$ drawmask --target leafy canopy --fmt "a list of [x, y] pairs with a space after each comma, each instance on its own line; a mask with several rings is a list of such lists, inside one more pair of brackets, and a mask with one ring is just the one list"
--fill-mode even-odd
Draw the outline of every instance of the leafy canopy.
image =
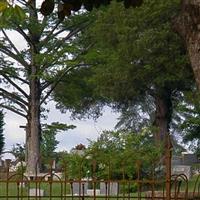
[[155, 145], [151, 133], [150, 135], [150, 130], [146, 129], [142, 129], [144, 130], [138, 134], [132, 132], [120, 131], [114, 132], [116, 131], [104, 131], [99, 137], [96, 141], [90, 143], [89, 147], [89, 151], [98, 164], [97, 169], [97, 177], [104, 178], [124, 178], [125, 176], [129, 178], [133, 178], [137, 174], [138, 167], [147, 175], [151, 172], [153, 165], [158, 164], [162, 151], [162, 146]]
[[50, 164], [51, 161], [56, 158], [55, 153], [56, 148], [59, 143], [60, 142], [56, 140], [56, 136], [59, 132], [63, 131], [67, 131], [68, 129], [72, 129], [76, 127], [72, 125], [69, 125], [63, 124], [56, 122], [53, 123], [49, 125], [47, 124], [43, 124], [42, 128], [41, 143], [41, 155], [44, 164]]
[[156, 95], [159, 95], [161, 91], [167, 88], [175, 97], [177, 91], [189, 89], [193, 82], [193, 76], [183, 44], [180, 39], [171, 29], [171, 20], [176, 14], [179, 7], [179, 0], [172, 0], [162, 1], [154, 0], [152, 1], [146, 0], [141, 7], [133, 9], [125, 9], [120, 3], [114, 2], [106, 9], [98, 10], [95, 16], [97, 21], [89, 29], [84, 31], [78, 41], [81, 49], [91, 46], [80, 59], [84, 60], [84, 63], [88, 63], [87, 67], [81, 71], [77, 71], [82, 79], [75, 80], [77, 90], [81, 91], [79, 95], [72, 99], [77, 103], [73, 104], [66, 98], [70, 92], [69, 88], [64, 86], [68, 83], [69, 79], [65, 79], [59, 84], [58, 88], [55, 92], [55, 98], [58, 103], [58, 107], [64, 110], [69, 108], [76, 113], [83, 114], [87, 112], [92, 113], [99, 113], [104, 105], [110, 105], [115, 109], [121, 111], [123, 115], [121, 119], [125, 122], [118, 125], [122, 126], [125, 125], [130, 127], [135, 124], [134, 130], [139, 130], [144, 122], [147, 124], [152, 117], [155, 110], [154, 100]]

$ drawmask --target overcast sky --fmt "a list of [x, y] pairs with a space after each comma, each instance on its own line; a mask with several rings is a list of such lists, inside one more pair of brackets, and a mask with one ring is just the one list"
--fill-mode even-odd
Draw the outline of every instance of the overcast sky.
[[[48, 120], [43, 122], [46, 123], [57, 122], [76, 125], [75, 129], [64, 132], [57, 133], [57, 140], [60, 142], [58, 146], [57, 151], [64, 150], [69, 150], [73, 147], [80, 143], [87, 145], [89, 141], [86, 139], [91, 139], [93, 140], [97, 138], [100, 133], [104, 130], [113, 130], [115, 125], [117, 121], [117, 114], [112, 112], [109, 108], [104, 108], [103, 116], [99, 118], [96, 122], [92, 119], [88, 120], [70, 120], [70, 113], [62, 114], [59, 110], [55, 109], [55, 104], [56, 103], [52, 102], [47, 106], [51, 109], [48, 115]], [[21, 125], [25, 125], [26, 121], [21, 117], [17, 115], [6, 110], [4, 110], [5, 114], [5, 120], [4, 118], [5, 123], [4, 130], [6, 146], [5, 144], [5, 150], [10, 150], [14, 144], [18, 143], [23, 144], [25, 141], [25, 133], [24, 129], [18, 127]]]

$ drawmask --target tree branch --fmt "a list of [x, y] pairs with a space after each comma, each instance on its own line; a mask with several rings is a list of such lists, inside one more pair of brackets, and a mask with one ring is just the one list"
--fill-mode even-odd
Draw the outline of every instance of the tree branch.
[[18, 0], [18, 2], [25, 6], [27, 6], [27, 2], [24, 0]]
[[[52, 54], [54, 54], [54, 51], [57, 55], [59, 48], [64, 44], [62, 43], [66, 43], [64, 42], [69, 39], [82, 30], [87, 27], [90, 23], [86, 22], [86, 23], [83, 24], [83, 22], [81, 25], [70, 32], [69, 33], [67, 36], [60, 40], [56, 41], [54, 45], [52, 45], [54, 46], [48, 49], [47, 50], [45, 53], [48, 54], [52, 51]], [[44, 63], [42, 67], [41, 66], [41, 71], [43, 71], [53, 64], [60, 56], [57, 56], [57, 57], [52, 60], [54, 61]]]
[[30, 46], [33, 45], [34, 45], [30, 37], [28, 37], [28, 36], [18, 24], [14, 24], [17, 26], [16, 30], [19, 34], [20, 33]]
[[12, 58], [26, 68], [28, 68], [29, 64], [28, 66], [28, 62], [27, 64], [26, 61], [20, 59], [22, 58], [18, 57], [19, 56], [15, 54], [6, 47], [2, 45], [0, 47], [0, 52], [1, 52], [8, 56]]
[[86, 24], [85, 26], [76, 28], [76, 29], [72, 31], [65, 37], [60, 41], [58, 42], [60, 42], [58, 46], [57, 44], [55, 51], [56, 51], [62, 46], [65, 41], [69, 39], [76, 34], [82, 30], [86, 27], [88, 26]]
[[60, 22], [59, 20], [49, 33], [46, 37], [42, 42], [42, 43], [46, 44], [49, 40], [51, 36], [56, 29], [60, 23]]
[[5, 97], [9, 97], [8, 98], [13, 100], [14, 101], [18, 100], [20, 103], [26, 105], [24, 106], [28, 106], [28, 103], [20, 97], [14, 93], [11, 93], [2, 88], [0, 88], [0, 90]]
[[28, 98], [29, 97], [27, 93], [22, 89], [20, 88], [22, 87], [20, 87], [10, 79], [7, 75], [3, 74], [1, 75], [13, 86], [22, 94], [23, 94], [25, 98]]
[[19, 56], [20, 54], [20, 52], [19, 51], [10, 39], [6, 33], [2, 28], [1, 30], [4, 36], [11, 46], [15, 51]]
[[8, 76], [14, 77], [13, 78], [18, 80], [25, 84], [29, 85], [29, 82], [24, 79], [17, 76], [18, 75], [9, 74], [9, 72], [6, 72], [6, 74], [5, 73], [5, 71], [4, 70], [0, 70], [0, 75], [4, 76], [3, 75], [5, 74], [6, 76], [7, 73], [7, 77]]
[[14, 78], [20, 81], [25, 84], [29, 85], [29, 82], [24, 79], [21, 78], [17, 76], [13, 76], [12, 74], [13, 78]]
[[[51, 36], [55, 37], [59, 34], [65, 31], [69, 31], [65, 29], [67, 28], [64, 28], [60, 30], [53, 34], [53, 33], [61, 22], [59, 20], [57, 23], [53, 28], [42, 42], [44, 43], [44, 44], [48, 42], [51, 37]], [[80, 25], [79, 29], [80, 28], [82, 29], [79, 30], [81, 30], [87, 26], [88, 24], [85, 25], [81, 28], [81, 25], [83, 25], [83, 22], [77, 25], [78, 27]], [[73, 26], [69, 27], [68, 26], [68, 30], [70, 28], [73, 28]]]
[[43, 91], [45, 89], [52, 84], [53, 84], [53, 85], [49, 91], [48, 91], [44, 97], [44, 98], [41, 99], [40, 105], [42, 105], [45, 101], [50, 95], [62, 79], [67, 73], [74, 69], [78, 67], [83, 66], [83, 64], [77, 64], [79, 65], [70, 66], [72, 67], [68, 68], [65, 70], [64, 71], [61, 75], [59, 75], [57, 80], [53, 82], [54, 81], [47, 83], [49, 84], [46, 84], [44, 88], [43, 87]]
[[70, 32], [69, 33], [67, 36], [62, 39], [58, 41], [57, 42], [54, 46], [55, 47], [53, 47], [49, 49], [44, 53], [48, 53], [46, 54], [50, 53], [53, 49], [55, 53], [56, 52], [57, 52], [59, 48], [64, 44], [62, 43], [66, 43], [64, 42], [69, 39], [76, 34], [88, 26], [88, 24], [81, 26], [75, 29]]
[[40, 34], [41, 36], [45, 28], [48, 21], [48, 17], [46, 16], [44, 16], [41, 24]]
[[2, 97], [7, 99], [11, 101], [12, 101], [12, 103], [16, 104], [22, 108], [25, 112], [29, 112], [28, 111], [25, 105], [15, 99], [14, 99], [11, 97], [7, 96], [3, 93], [0, 92], [0, 96], [2, 96]]
[[[68, 70], [64, 71], [64, 73], [60, 76], [59, 77], [56, 81], [56, 83], [55, 81], [52, 87], [46, 94], [42, 100], [41, 98], [40, 105], [42, 105], [43, 104], [53, 91], [61, 80], [62, 80], [63, 76], [71, 70], [71, 69], [68, 68]], [[46, 85], [44, 89], [43, 87], [43, 90], [52, 84], [54, 82], [48, 82], [50, 83]]]
[[11, 111], [12, 112], [13, 112], [25, 118], [27, 118], [27, 116], [19, 111], [15, 108], [13, 108], [9, 106], [2, 104], [0, 104], [0, 107], [4, 108]]

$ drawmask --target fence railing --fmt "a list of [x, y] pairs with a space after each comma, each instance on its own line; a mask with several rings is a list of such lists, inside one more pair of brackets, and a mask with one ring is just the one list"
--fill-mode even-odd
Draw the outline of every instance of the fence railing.
[[[53, 170], [48, 173], [44, 174], [37, 174], [34, 176], [27, 176], [21, 173], [9, 173], [9, 169], [5, 174], [4, 179], [0, 179], [0, 199], [10, 200], [19, 199], [31, 199], [29, 200], [35, 199], [48, 200], [46, 199], [54, 200], [58, 199], [65, 200], [71, 199], [73, 200], [102, 199], [108, 200], [109, 199], [123, 200], [125, 199], [152, 200], [150, 199], [165, 200], [166, 198], [166, 191], [165, 189], [166, 181], [161, 179], [141, 180], [137, 179], [133, 180], [128, 179], [114, 180], [109, 179], [107, 180], [97, 180], [96, 178], [88, 179], [90, 178], [80, 179], [73, 179], [68, 180], [64, 175], [64, 172], [58, 174], [53, 172]], [[189, 199], [200, 200], [200, 176], [198, 176], [193, 188], [189, 192], [188, 182], [188, 178], [183, 174], [178, 175], [171, 176], [171, 199], [179, 200], [183, 199], [185, 200]]]
[[[37, 171], [38, 167], [36, 166], [35, 174], [28, 174], [23, 173], [23, 167], [17, 172], [10, 172], [10, 166], [8, 161], [6, 164], [6, 169], [0, 175], [0, 199], [7, 200], [12, 200], [16, 199], [21, 200], [37, 199], [46, 200], [55, 200], [59, 199], [64, 200], [84, 200], [91, 199], [98, 200], [103, 199], [107, 200], [111, 199], [118, 200], [132, 199], [145, 200], [200, 200], [200, 174], [197, 178], [194, 185], [190, 186], [187, 176], [183, 174], [175, 175], [171, 175], [171, 158], [172, 148], [169, 134], [166, 141], [165, 153], [164, 158], [160, 164], [161, 169], [161, 173], [158, 173], [158, 167], [155, 163], [148, 164], [146, 170], [149, 174], [147, 175], [144, 169], [141, 169], [142, 165], [142, 162], [138, 160], [131, 161], [132, 165], [130, 169], [126, 167], [131, 165], [127, 163], [125, 157], [121, 163], [117, 163], [118, 168], [113, 166], [109, 159], [103, 162], [97, 162], [96, 158], [98, 158], [94, 151], [94, 155], [86, 155], [77, 163], [71, 167], [79, 166], [75, 171], [76, 173], [69, 173], [69, 169], [70, 163], [63, 162], [62, 170], [57, 173], [55, 173], [52, 162], [48, 173], [38, 173]], [[106, 166], [100, 167], [102, 163]], [[87, 173], [89, 168], [91, 173]], [[71, 178], [73, 174], [75, 178]], [[98, 174], [101, 170], [101, 175]]]

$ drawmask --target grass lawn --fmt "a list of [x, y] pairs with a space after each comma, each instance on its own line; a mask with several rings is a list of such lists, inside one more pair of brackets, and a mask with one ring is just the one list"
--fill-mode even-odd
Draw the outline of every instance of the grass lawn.
[[[7, 182], [0, 182], [0, 199], [7, 200], [6, 196], [9, 196], [9, 200], [12, 200], [17, 199], [17, 196], [20, 196], [19, 200], [26, 200], [30, 199], [31, 200], [35, 199], [48, 200], [56, 200], [61, 199], [65, 200], [69, 199], [74, 200], [85, 200], [94, 199], [94, 197], [92, 196], [82, 197], [78, 197], [74, 194], [73, 198], [70, 191], [70, 184], [62, 184], [58, 182], [52, 183], [47, 182], [43, 182], [39, 183], [33, 182], [25, 187], [24, 187], [18, 183], [12, 182], [8, 184], [5, 183]], [[100, 196], [96, 198], [97, 200], [104, 199], [120, 199], [118, 200], [127, 199], [137, 199], [138, 195], [137, 190], [133, 191], [130, 193], [127, 192], [128, 185], [121, 185], [120, 190], [118, 197], [116, 196], [110, 197]], [[44, 197], [40, 196], [42, 197], [35, 198], [27, 197], [31, 188], [40, 188], [40, 189], [45, 191], [44, 196]], [[197, 177], [193, 177], [193, 178], [189, 180], [189, 192], [193, 192], [194, 187], [195, 183]], [[141, 197], [145, 197], [145, 191], [151, 191], [151, 187], [146, 186], [142, 187]], [[181, 191], [185, 191], [186, 184], [183, 183], [181, 187]], [[159, 187], [155, 187], [155, 190], [162, 190], [160, 185]], [[124, 194], [120, 191], [123, 189], [127, 190]], [[52, 196], [51, 198], [49, 197]]]

